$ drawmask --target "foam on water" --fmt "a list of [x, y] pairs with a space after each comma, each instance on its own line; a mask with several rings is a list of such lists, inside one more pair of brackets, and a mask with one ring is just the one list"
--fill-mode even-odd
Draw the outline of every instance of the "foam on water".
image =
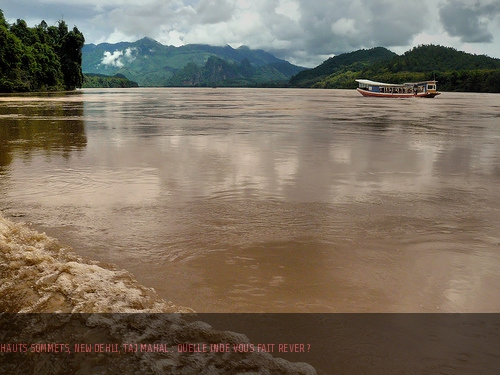
[[72, 253], [70, 248], [64, 247], [56, 240], [44, 234], [32, 230], [23, 224], [14, 223], [0, 216], [0, 311], [29, 313], [27, 312], [117, 313], [162, 312], [167, 313], [194, 312], [188, 308], [176, 306], [172, 303], [160, 299], [154, 290], [140, 285], [129, 272], [78, 257]]
[[[62, 346], [73, 355], [62, 355], [56, 352], [38, 353], [11, 353], [3, 349], [0, 353], [0, 367], [11, 374], [40, 373], [110, 374], [123, 373], [149, 373], [153, 374], [202, 373], [208, 369], [213, 374], [247, 374], [251, 373], [268, 374], [294, 374], [313, 375], [317, 373], [311, 365], [301, 362], [295, 363], [261, 352], [245, 353], [229, 352], [185, 353], [171, 349], [167, 352], [142, 352], [103, 356], [101, 352], [93, 355], [73, 352], [73, 342], [90, 343], [113, 343], [122, 349], [121, 343], [161, 343], [170, 348], [175, 348], [178, 343], [249, 343], [249, 339], [243, 334], [227, 331], [217, 331], [208, 324], [198, 320], [192, 309], [178, 306], [158, 298], [155, 291], [139, 284], [129, 272], [78, 257], [55, 239], [31, 229], [24, 224], [15, 223], [0, 216], [0, 343], [7, 345], [31, 345], [22, 343], [44, 342], [38, 347], [45, 348], [46, 343], [69, 343]], [[26, 314], [55, 312], [73, 314]]]

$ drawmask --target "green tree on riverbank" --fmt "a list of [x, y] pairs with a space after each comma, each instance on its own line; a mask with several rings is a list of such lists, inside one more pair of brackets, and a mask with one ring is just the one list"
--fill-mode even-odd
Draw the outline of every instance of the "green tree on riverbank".
[[57, 26], [48, 26], [45, 20], [35, 27], [29, 28], [24, 20], [18, 19], [14, 24], [10, 25], [6, 22], [2, 10], [0, 10], [0, 92], [18, 92], [68, 90], [73, 90], [82, 86], [83, 81], [82, 68], [82, 50], [84, 43], [84, 36], [76, 26], [71, 31], [63, 20], [59, 21]]

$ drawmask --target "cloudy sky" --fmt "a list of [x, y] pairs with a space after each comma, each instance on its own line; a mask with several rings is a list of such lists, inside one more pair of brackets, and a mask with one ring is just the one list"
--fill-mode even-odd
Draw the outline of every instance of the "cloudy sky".
[[382, 45], [400, 54], [416, 45], [433, 43], [453, 47], [459, 50], [500, 58], [500, 1], [494, 0], [148, 0], [0, 0], [0, 6], [7, 20], [12, 23], [18, 18], [26, 20], [30, 26], [38, 25], [43, 18], [50, 26], [63, 18], [71, 28], [76, 25], [83, 33], [87, 43], [134, 41], [145, 36], [151, 37], [164, 44], [180, 46], [184, 44], [201, 43], [216, 45], [228, 44], [236, 48], [243, 44], [253, 48], [263, 49], [299, 65], [314, 66], [333, 55]]

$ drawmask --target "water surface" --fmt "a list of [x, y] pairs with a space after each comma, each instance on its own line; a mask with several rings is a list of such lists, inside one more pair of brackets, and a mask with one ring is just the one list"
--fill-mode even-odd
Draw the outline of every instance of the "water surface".
[[364, 98], [354, 91], [334, 90], [245, 89], [109, 89], [80, 91], [66, 95], [0, 96], [0, 206], [5, 216], [28, 222], [90, 259], [115, 264], [132, 272], [143, 285], [155, 288], [161, 297], [202, 312], [499, 312], [500, 264], [500, 96], [492, 94], [446, 93], [434, 99], [388, 99]]

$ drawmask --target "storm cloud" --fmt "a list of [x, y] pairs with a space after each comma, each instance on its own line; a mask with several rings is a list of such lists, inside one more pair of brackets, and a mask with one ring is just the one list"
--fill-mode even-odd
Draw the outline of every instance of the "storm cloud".
[[467, 3], [467, 2], [448, 1], [440, 10], [440, 17], [445, 30], [452, 36], [459, 37], [463, 42], [472, 43], [479, 43], [483, 42], [488, 43], [493, 42], [494, 37], [489, 27], [493, 20], [497, 19], [500, 14], [500, 5], [497, 1], [493, 2], [477, 1]]
[[[84, 33], [87, 43], [134, 41], [145, 36], [153, 38], [164, 44], [176, 46], [193, 43], [204, 43], [214, 45], [246, 46], [264, 49], [297, 64], [308, 66], [317, 65], [329, 56], [364, 48], [383, 46], [396, 51], [405, 51], [417, 44], [430, 42], [500, 57], [500, 7], [497, 0], [406, 0], [163, 0], [71, 0], [16, 0], [1, 6], [7, 19], [12, 22], [21, 17], [33, 26], [43, 19], [52, 25], [62, 18], [71, 26], [76, 25]], [[110, 50], [109, 61], [119, 63], [119, 57]]]

